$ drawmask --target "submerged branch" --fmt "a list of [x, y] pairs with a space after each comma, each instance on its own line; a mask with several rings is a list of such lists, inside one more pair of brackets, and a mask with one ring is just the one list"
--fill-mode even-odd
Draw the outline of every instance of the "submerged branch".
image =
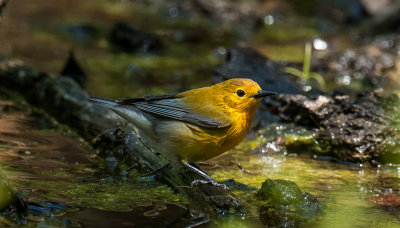
[[2, 60], [0, 64], [0, 85], [23, 95], [29, 103], [44, 110], [58, 121], [69, 126], [87, 141], [91, 143], [95, 148], [100, 150], [100, 154], [107, 155], [111, 154], [128, 165], [146, 173], [155, 172], [158, 179], [174, 188], [182, 195], [190, 199], [197, 208], [204, 212], [209, 213], [238, 211], [243, 211], [243, 204], [228, 190], [209, 184], [199, 184], [191, 187], [193, 180], [202, 179], [200, 175], [188, 169], [171, 154], [167, 153], [161, 153], [152, 149], [153, 145], [146, 145], [134, 128], [111, 111], [87, 102], [88, 95], [74, 82], [67, 78], [55, 76], [40, 72], [26, 66], [17, 60]]

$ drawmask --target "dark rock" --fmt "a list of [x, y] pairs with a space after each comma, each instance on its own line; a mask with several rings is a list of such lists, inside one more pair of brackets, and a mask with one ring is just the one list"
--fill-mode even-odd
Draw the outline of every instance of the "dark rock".
[[262, 200], [262, 204], [259, 208], [261, 221], [268, 226], [275, 227], [295, 227], [321, 214], [325, 210], [325, 205], [319, 202], [316, 197], [313, 196], [306, 192], [302, 192], [295, 182], [287, 180], [274, 180], [268, 179], [262, 184], [262, 188], [256, 193], [258, 199]]
[[114, 45], [116, 49], [122, 52], [131, 53], [139, 52], [144, 53], [155, 53], [159, 52], [163, 49], [163, 45], [161, 41], [157, 36], [147, 32], [141, 31], [131, 26], [125, 22], [117, 22], [113, 27], [109, 35], [109, 39], [110, 43]]
[[[128, 157], [125, 155], [129, 154], [129, 149], [135, 148], [135, 144], [139, 143], [137, 138], [131, 137], [123, 130], [119, 128], [112, 128], [106, 130], [95, 139], [93, 146], [95, 149], [99, 149], [99, 155], [104, 158], [117, 158], [116, 162], [118, 161], [125, 164], [129, 164], [130, 168], [131, 169], [135, 168], [141, 170], [145, 172], [149, 172], [152, 171], [147, 169], [141, 165], [139, 160], [132, 157]], [[120, 170], [114, 170], [113, 174], [116, 173]]]
[[[399, 114], [398, 109], [400, 102], [399, 98], [393, 94], [385, 95], [382, 90], [373, 92], [365, 92], [357, 93], [354, 98], [347, 95], [338, 94], [332, 97], [322, 96], [313, 97], [309, 98], [302, 95], [290, 95], [282, 94], [278, 96], [278, 110], [281, 120], [293, 122], [305, 127], [309, 129], [313, 135], [312, 140], [305, 141], [301, 144], [302, 149], [307, 148], [314, 152], [325, 153], [333, 156], [345, 161], [360, 162], [364, 162], [375, 158], [379, 161], [385, 160], [388, 163], [388, 158], [384, 159], [382, 156], [391, 154], [399, 154], [398, 146], [400, 141], [398, 139], [399, 133], [395, 125]], [[286, 143], [287, 150], [299, 152], [299, 141], [295, 140]], [[390, 158], [391, 162], [399, 160], [397, 155]]]
[[84, 88], [87, 81], [87, 77], [80, 65], [77, 61], [75, 56], [72, 50], [70, 50], [68, 57], [63, 69], [60, 74], [62, 76], [68, 77], [72, 79], [76, 82], [83, 88]]
[[228, 50], [226, 57], [226, 63], [214, 73], [213, 78], [214, 82], [219, 82], [233, 78], [249, 78], [255, 81], [265, 90], [270, 90], [279, 93], [297, 94], [300, 93], [300, 89], [284, 75], [279, 75], [277, 67], [273, 62], [254, 49], [247, 47], [236, 47]]

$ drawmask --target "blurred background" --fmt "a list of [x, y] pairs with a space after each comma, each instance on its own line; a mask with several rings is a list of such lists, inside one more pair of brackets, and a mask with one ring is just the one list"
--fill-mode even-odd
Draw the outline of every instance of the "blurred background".
[[[252, 203], [248, 196], [268, 178], [290, 180], [317, 197], [326, 207], [324, 213], [306, 211], [294, 216], [281, 211], [277, 221], [253, 209], [245, 216], [227, 216], [205, 223], [203, 227], [238, 227], [289, 226], [342, 227], [359, 226], [400, 227], [400, 168], [398, 126], [398, 97], [400, 81], [400, 1], [392, 0], [216, 0], [212, 1], [202, 0], [57, 0], [0, 0], [0, 60], [13, 59], [37, 70], [73, 80], [90, 95], [112, 98], [144, 96], [152, 94], [175, 93], [212, 84], [234, 77], [248, 77], [257, 81], [262, 88], [284, 94], [279, 98], [266, 100], [257, 115], [248, 138], [234, 150], [199, 165], [217, 181], [223, 182], [233, 178], [243, 187], [231, 186], [234, 192]], [[5, 177], [15, 192], [16, 208], [28, 208], [23, 217], [3, 209], [0, 224], [55, 227], [162, 226], [178, 227], [191, 225], [197, 217], [186, 207], [187, 203], [167, 187], [151, 179], [142, 178], [137, 172], [129, 175], [130, 169], [113, 155], [101, 153], [67, 126], [57, 122], [58, 118], [24, 99], [0, 78], [0, 159]], [[325, 109], [318, 109], [326, 104], [333, 104]]]
[[[344, 84], [358, 86], [363, 79], [373, 81], [367, 74], [353, 74], [347, 65], [353, 62], [364, 71], [378, 71], [377, 78], [393, 67], [399, 54], [396, 35], [379, 37], [378, 35], [396, 31], [398, 16], [394, 13], [386, 11], [398, 7], [396, 1], [341, 0], [329, 1], [320, 0], [300, 1], [219, 1], [211, 3], [207, 1], [114, 1], [58, 1], [56, 5], [50, 1], [41, 0], [34, 3], [17, 0], [9, 2], [3, 16], [0, 34], [1, 49], [0, 54], [21, 59], [34, 68], [55, 74], [60, 74], [64, 68], [71, 52], [87, 78], [84, 86], [90, 94], [108, 97], [135, 96], [156, 93], [174, 92], [211, 84], [213, 80], [213, 73], [226, 62], [229, 49], [238, 46], [249, 46], [279, 65], [298, 64], [300, 71], [305, 58], [305, 44], [310, 43], [314, 50], [312, 57], [319, 60], [311, 61], [311, 70], [322, 74], [329, 88]], [[375, 61], [379, 62], [379, 69], [372, 69]], [[326, 67], [333, 68], [335, 72], [327, 72]], [[348, 49], [353, 51], [344, 53]]]

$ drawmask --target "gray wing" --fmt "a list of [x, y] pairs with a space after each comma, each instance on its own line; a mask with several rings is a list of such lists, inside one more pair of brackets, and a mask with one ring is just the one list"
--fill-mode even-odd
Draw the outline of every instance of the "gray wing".
[[[203, 115], [197, 114], [184, 105], [180, 98], [179, 98], [174, 95], [158, 95], [156, 96], [152, 96], [136, 98], [127, 98], [117, 101], [112, 101], [114, 108], [118, 108], [118, 107], [127, 112], [132, 108], [136, 108], [144, 112], [152, 114], [185, 122], [207, 128], [222, 128], [230, 125]], [[89, 98], [90, 101], [98, 103], [103, 103], [107, 102], [110, 103], [110, 100], [99, 98]], [[99, 99], [102, 101], [104, 102], [100, 102]]]

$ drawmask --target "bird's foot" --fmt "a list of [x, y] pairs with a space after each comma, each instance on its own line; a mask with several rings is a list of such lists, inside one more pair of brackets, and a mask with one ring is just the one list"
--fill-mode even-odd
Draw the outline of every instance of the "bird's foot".
[[191, 188], [200, 184], [211, 184], [219, 188], [221, 188], [225, 190], [229, 190], [229, 189], [225, 184], [221, 184], [213, 180], [212, 181], [210, 180], [193, 180], [191, 184]]

